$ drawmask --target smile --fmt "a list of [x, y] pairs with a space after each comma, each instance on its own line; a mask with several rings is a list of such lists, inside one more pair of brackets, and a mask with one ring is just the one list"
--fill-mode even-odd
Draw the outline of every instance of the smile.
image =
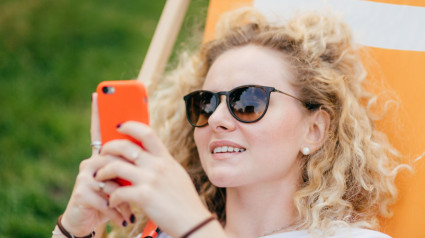
[[243, 148], [241, 148], [233, 147], [229, 146], [221, 146], [214, 148], [212, 152], [213, 154], [220, 153], [230, 153], [243, 152], [247, 150]]

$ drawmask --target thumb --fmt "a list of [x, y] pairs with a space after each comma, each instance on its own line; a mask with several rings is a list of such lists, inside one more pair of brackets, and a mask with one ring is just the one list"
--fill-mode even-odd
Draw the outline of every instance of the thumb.
[[97, 154], [98, 154], [99, 150], [101, 146], [101, 138], [99, 122], [98, 107], [97, 97], [97, 93], [93, 93], [92, 96], [91, 118], [91, 129], [90, 131], [91, 137], [92, 155]]

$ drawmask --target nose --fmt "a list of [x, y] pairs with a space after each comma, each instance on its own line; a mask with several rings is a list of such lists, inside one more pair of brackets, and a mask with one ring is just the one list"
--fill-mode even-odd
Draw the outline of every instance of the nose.
[[236, 119], [234, 119], [229, 110], [227, 106], [226, 100], [226, 96], [225, 95], [221, 95], [219, 104], [216, 109], [210, 117], [209, 116], [208, 122], [208, 126], [213, 130], [218, 131], [216, 132], [225, 131], [230, 131], [235, 129], [236, 125]]

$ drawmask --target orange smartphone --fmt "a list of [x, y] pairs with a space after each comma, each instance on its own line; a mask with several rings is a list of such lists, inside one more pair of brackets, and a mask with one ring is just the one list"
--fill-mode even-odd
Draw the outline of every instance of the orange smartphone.
[[136, 80], [123, 80], [121, 81], [105, 81], [100, 83], [97, 88], [98, 100], [98, 108], [100, 128], [102, 144], [115, 139], [128, 139], [140, 145], [140, 143], [134, 139], [117, 131], [117, 125], [130, 120], [141, 122], [145, 124], [149, 124], [148, 101], [146, 89], [142, 83]]
[[[144, 85], [140, 82], [136, 80], [122, 80], [120, 81], [106, 81], [102, 82], [97, 86], [98, 102], [98, 106], [99, 122], [102, 145], [112, 140], [119, 139], [127, 139], [137, 144], [143, 148], [141, 142], [127, 135], [122, 134], [117, 131], [117, 125], [127, 121], [137, 121], [149, 125], [148, 101], [147, 92]], [[118, 178], [117, 180], [120, 185], [132, 185], [129, 182]]]

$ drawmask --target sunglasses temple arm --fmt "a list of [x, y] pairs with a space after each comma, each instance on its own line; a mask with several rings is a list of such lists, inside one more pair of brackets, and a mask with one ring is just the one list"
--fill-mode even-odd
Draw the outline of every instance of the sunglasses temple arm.
[[304, 105], [307, 103], [304, 102], [300, 99], [294, 96], [279, 90], [275, 89], [273, 91], [280, 93], [295, 99], [299, 101]]
[[276, 89], [274, 89], [275, 92], [279, 92], [280, 93], [288, 96], [295, 99], [303, 104], [306, 108], [310, 110], [313, 109], [314, 109], [320, 106], [321, 105], [316, 104], [308, 103], [310, 102], [305, 102], [298, 98], [294, 96], [289, 94]]

